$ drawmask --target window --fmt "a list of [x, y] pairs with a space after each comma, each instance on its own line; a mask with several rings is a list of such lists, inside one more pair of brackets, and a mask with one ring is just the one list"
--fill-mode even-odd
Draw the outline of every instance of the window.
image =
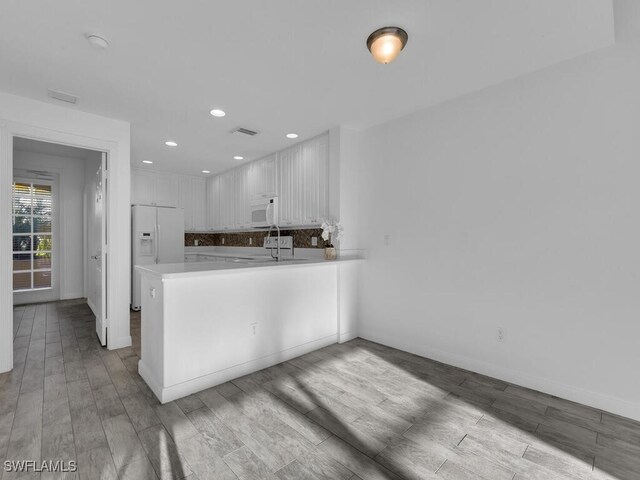
[[52, 186], [43, 182], [35, 183], [25, 182], [13, 182], [13, 290], [17, 292], [44, 289], [52, 288], [52, 211], [53, 207]]

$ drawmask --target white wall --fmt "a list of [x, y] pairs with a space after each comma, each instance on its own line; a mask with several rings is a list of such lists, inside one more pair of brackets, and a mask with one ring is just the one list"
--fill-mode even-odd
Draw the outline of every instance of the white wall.
[[83, 245], [84, 229], [83, 206], [83, 194], [85, 183], [85, 160], [77, 158], [64, 158], [59, 156], [23, 151], [14, 151], [14, 169], [35, 169], [59, 174], [59, 189], [58, 193], [59, 213], [59, 257], [58, 261], [60, 288], [60, 299], [80, 298], [84, 296], [84, 266]]
[[[363, 141], [360, 211], [360, 240], [369, 251], [362, 278], [360, 335], [364, 337], [640, 420], [640, 344], [640, 136], [637, 129], [640, 124], [640, 41], [619, 34], [619, 45], [365, 131]], [[505, 328], [505, 341], [499, 344], [496, 339], [498, 327]]]
[[109, 203], [109, 238], [110, 248], [108, 266], [111, 273], [109, 281], [109, 348], [117, 348], [131, 344], [129, 325], [130, 256], [130, 126], [128, 122], [108, 118], [0, 92], [0, 219], [0, 252], [5, 252], [0, 257], [0, 372], [11, 370], [13, 362], [12, 325], [11, 258], [5, 253], [10, 251], [10, 223], [12, 167], [12, 139], [13, 135], [92, 149], [108, 151], [110, 155], [110, 183], [112, 187]]

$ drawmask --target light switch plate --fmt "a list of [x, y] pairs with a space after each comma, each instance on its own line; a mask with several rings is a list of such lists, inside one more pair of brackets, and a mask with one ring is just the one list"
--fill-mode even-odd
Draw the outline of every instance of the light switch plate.
[[318, 237], [312, 237], [311, 240], [311, 245], [313, 246], [317, 246], [318, 244]]

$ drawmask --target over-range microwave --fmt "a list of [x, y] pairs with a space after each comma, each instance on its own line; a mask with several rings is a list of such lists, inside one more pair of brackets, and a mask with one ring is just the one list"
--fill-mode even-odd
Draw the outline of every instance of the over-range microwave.
[[276, 226], [278, 223], [278, 197], [268, 197], [264, 198], [254, 199], [251, 203], [251, 225], [256, 228], [263, 227]]

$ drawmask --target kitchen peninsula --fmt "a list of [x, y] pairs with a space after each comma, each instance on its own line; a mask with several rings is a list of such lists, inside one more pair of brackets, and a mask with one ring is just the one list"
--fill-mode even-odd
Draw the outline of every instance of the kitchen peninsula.
[[161, 402], [165, 403], [334, 343], [350, 340], [355, 330], [351, 292], [355, 289], [358, 259], [345, 257], [335, 261], [301, 259], [278, 262], [267, 260], [263, 257], [233, 258], [221, 256], [217, 261], [158, 265], [137, 267], [142, 276], [142, 340], [139, 372]]

